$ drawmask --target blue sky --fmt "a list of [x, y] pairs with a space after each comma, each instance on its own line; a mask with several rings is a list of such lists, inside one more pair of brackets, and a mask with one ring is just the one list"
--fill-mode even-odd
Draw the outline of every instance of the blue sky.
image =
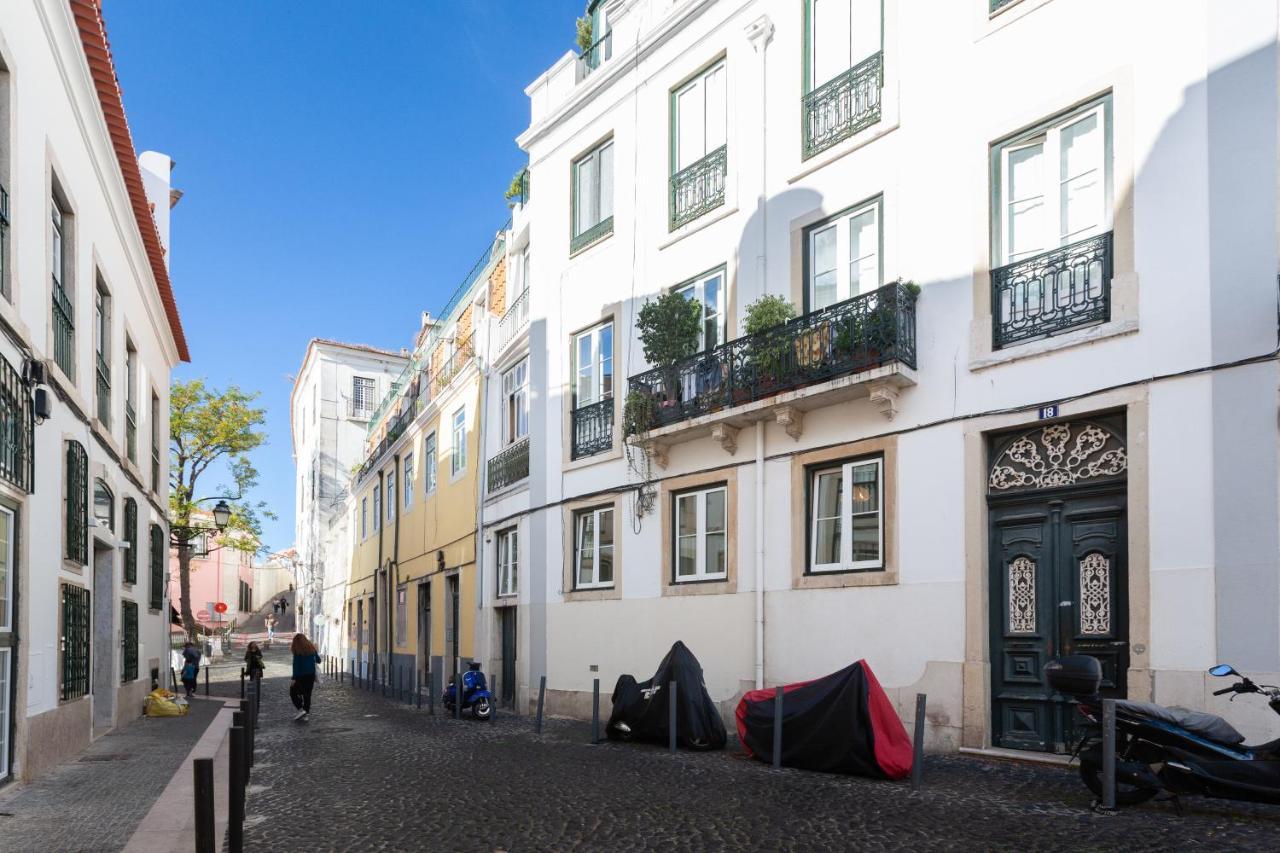
[[[173, 213], [171, 272], [193, 360], [174, 375], [258, 390], [268, 414], [269, 443], [253, 457], [262, 477], [257, 493], [280, 517], [265, 524], [265, 543], [275, 551], [293, 544], [294, 481], [288, 417], [290, 387], [310, 338], [323, 337], [395, 348], [411, 344], [421, 310], [438, 310], [509, 214], [502, 193], [525, 157], [512, 140], [529, 124], [524, 87], [572, 45], [583, 0], [331, 0], [199, 3], [176, 0], [106, 0], [105, 17], [136, 147], [163, 151], [175, 159], [174, 184], [186, 194]], [[217, 478], [201, 482], [203, 493], [213, 493]]]

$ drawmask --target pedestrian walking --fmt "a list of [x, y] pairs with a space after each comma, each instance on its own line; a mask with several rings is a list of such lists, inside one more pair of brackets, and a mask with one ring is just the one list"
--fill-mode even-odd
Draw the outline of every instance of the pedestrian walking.
[[267, 630], [267, 637], [268, 645], [274, 638], [274, 629], [276, 624], [276, 620], [274, 616], [267, 616], [264, 623]]
[[279, 599], [280, 611], [283, 614], [287, 610], [288, 604], [286, 598], [282, 597]]
[[244, 658], [247, 672], [250, 678], [262, 678], [265, 667], [263, 654], [260, 648], [256, 642], [249, 642]]
[[290, 686], [290, 697], [298, 713], [294, 716], [294, 721], [304, 721], [309, 715], [312, 693], [316, 678], [316, 668], [320, 660], [317, 648], [303, 633], [296, 633], [293, 638], [290, 648], [292, 653], [292, 678]]
[[182, 653], [184, 663], [182, 668], [181, 679], [185, 692], [186, 697], [189, 698], [196, 693], [199, 668], [201, 657], [201, 653], [194, 643], [189, 640], [185, 643]]

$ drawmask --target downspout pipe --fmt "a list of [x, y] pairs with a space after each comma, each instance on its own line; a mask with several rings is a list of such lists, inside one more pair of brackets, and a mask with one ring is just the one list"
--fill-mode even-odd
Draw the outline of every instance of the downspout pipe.
[[[376, 615], [380, 607], [379, 586], [383, 571], [383, 538], [386, 525], [381, 518], [375, 518], [373, 522], [377, 525], [378, 535], [377, 563], [373, 578], [373, 601], [370, 609], [374, 619], [374, 629], [372, 633], [372, 650], [371, 661], [372, 667], [377, 667], [381, 650], [381, 646]], [[385, 497], [384, 482], [384, 475], [381, 469], [378, 473], [377, 486], [380, 496]], [[379, 499], [374, 513], [382, 513], [386, 511]]]
[[764, 685], [764, 565], [765, 543], [764, 533], [765, 521], [764, 502], [765, 496], [764, 457], [764, 444], [765, 420], [759, 420], [756, 425], [755, 490], [755, 580], [755, 689], [763, 689]]
[[388, 665], [393, 666], [395, 639], [395, 602], [398, 598], [399, 558], [399, 535], [402, 512], [403, 492], [406, 486], [403, 478], [399, 476], [401, 470], [401, 456], [397, 453], [393, 457], [394, 470], [397, 474], [397, 480], [400, 484], [400, 489], [396, 492], [395, 500], [399, 505], [395, 506], [395, 521], [392, 548], [392, 570], [394, 574], [394, 582], [389, 582], [388, 601]]

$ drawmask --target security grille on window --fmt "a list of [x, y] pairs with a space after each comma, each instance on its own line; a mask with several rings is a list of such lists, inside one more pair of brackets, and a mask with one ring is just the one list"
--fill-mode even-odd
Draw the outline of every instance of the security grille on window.
[[678, 494], [674, 500], [675, 562], [675, 582], [725, 579], [727, 574], [726, 511], [726, 488], [720, 487]]
[[880, 206], [878, 201], [852, 209], [808, 230], [807, 235], [807, 262], [809, 273], [808, 310], [814, 311], [879, 288], [884, 283], [880, 249], [882, 242]]
[[415, 470], [414, 469], [414, 457], [411, 452], [405, 456], [403, 464], [403, 483], [404, 505], [405, 510], [410, 509], [413, 502]]
[[90, 592], [84, 588], [64, 583], [61, 588], [61, 634], [60, 638], [61, 676], [60, 698], [65, 702], [85, 695], [89, 692], [90, 636]]
[[465, 418], [465, 408], [460, 408], [453, 414], [451, 439], [452, 443], [451, 466], [451, 475], [456, 476], [466, 468], [467, 458]]
[[577, 251], [612, 232], [613, 222], [613, 144], [611, 139], [572, 163], [572, 194], [573, 198], [571, 251]]
[[65, 557], [84, 566], [88, 561], [88, 500], [87, 455], [83, 445], [71, 439], [66, 444], [65, 550]]
[[372, 412], [376, 404], [375, 395], [376, 384], [373, 378], [355, 376], [352, 380], [352, 410], [353, 416], [366, 416]]
[[131, 601], [122, 601], [121, 622], [122, 668], [122, 684], [138, 679], [138, 644], [139, 640], [138, 607], [136, 603]]
[[580, 589], [611, 587], [614, 582], [614, 512], [611, 506], [577, 512], [575, 519], [575, 588]]
[[158, 610], [162, 607], [165, 577], [165, 562], [166, 552], [163, 529], [158, 525], [152, 524], [150, 528], [150, 585], [149, 608], [153, 610]]
[[430, 494], [435, 491], [437, 479], [437, 442], [436, 435], [433, 431], [424, 441], [424, 472], [425, 494]]
[[810, 570], [816, 572], [882, 569], [884, 565], [883, 554], [883, 520], [882, 463], [880, 458], [850, 462], [813, 471], [810, 480], [811, 501], [810, 518], [810, 535], [811, 541]]
[[515, 527], [499, 532], [497, 536], [497, 596], [502, 597], [516, 596], [517, 592], [518, 564], [518, 532]]
[[136, 501], [131, 497], [125, 499], [123, 514], [124, 525], [123, 536], [128, 545], [124, 552], [124, 584], [135, 584], [137, 580], [137, 570], [139, 545], [138, 532], [138, 513]]
[[502, 425], [502, 442], [504, 446], [512, 444], [528, 435], [528, 360], [527, 358], [502, 375], [504, 417]]

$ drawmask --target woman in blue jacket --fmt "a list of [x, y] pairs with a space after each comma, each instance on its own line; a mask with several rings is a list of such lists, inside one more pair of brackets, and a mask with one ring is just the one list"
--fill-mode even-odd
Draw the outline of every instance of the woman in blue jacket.
[[316, 678], [316, 666], [321, 660], [315, 645], [302, 633], [296, 633], [291, 643], [292, 663], [292, 678], [290, 686], [290, 697], [298, 712], [294, 717], [294, 721], [302, 721], [308, 717], [311, 704], [311, 697]]

